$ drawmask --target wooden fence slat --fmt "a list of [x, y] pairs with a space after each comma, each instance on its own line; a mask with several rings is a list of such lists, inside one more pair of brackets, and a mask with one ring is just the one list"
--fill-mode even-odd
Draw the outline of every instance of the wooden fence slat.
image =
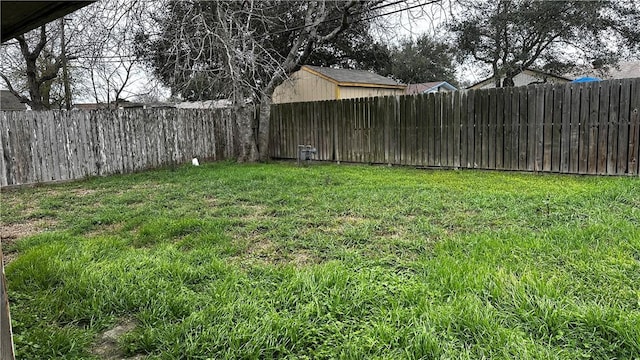
[[360, 107], [362, 115], [361, 123], [363, 130], [362, 136], [363, 146], [363, 157], [360, 162], [368, 163], [372, 163], [371, 138], [371, 133], [370, 135], [371, 128], [368, 99], [364, 98], [360, 98]]
[[[28, 177], [28, 159], [27, 155], [29, 150], [21, 146], [18, 146], [14, 152], [13, 155], [16, 159], [14, 168], [16, 169], [16, 179], [22, 182], [26, 182]], [[13, 134], [14, 143], [19, 145], [19, 144], [27, 143], [25, 138], [24, 129], [19, 118], [13, 117], [13, 124], [15, 124], [13, 128], [14, 129]]]
[[628, 166], [628, 141], [630, 130], [630, 103], [631, 79], [625, 79], [621, 81], [619, 114], [618, 143], [616, 169], [616, 174], [628, 174], [627, 164]]
[[461, 103], [460, 112], [460, 129], [459, 158], [459, 162], [458, 166], [462, 168], [468, 167], [468, 155], [467, 151], [468, 143], [468, 123], [469, 103], [468, 105], [470, 91], [459, 91], [460, 97], [460, 105]]
[[597, 162], [597, 174], [605, 174], [607, 169], [608, 132], [609, 114], [610, 87], [604, 84], [600, 88], [598, 124]]
[[536, 167], [536, 156], [535, 158], [537, 144], [536, 135], [536, 113], [537, 109], [536, 104], [536, 91], [534, 86], [529, 86], [527, 89], [527, 118], [526, 122], [527, 140], [527, 148], [526, 171], [535, 171]]
[[475, 107], [474, 124], [474, 168], [482, 168], [483, 163], [482, 148], [482, 140], [485, 129], [484, 128], [483, 117], [482, 113], [486, 111], [486, 107], [483, 104], [486, 98], [486, 91], [478, 91], [476, 95], [474, 107]]
[[513, 129], [512, 124], [512, 98], [513, 88], [509, 87], [504, 89], [504, 93], [502, 113], [503, 125], [503, 136], [502, 165], [504, 169], [511, 169], [512, 145], [512, 133]]
[[581, 88], [580, 84], [573, 84], [571, 87], [571, 95], [568, 103], [570, 107], [570, 120], [569, 141], [567, 145], [569, 148], [569, 165], [567, 171], [575, 174], [579, 173], [579, 151], [580, 143], [579, 139], [580, 131], [580, 120], [581, 116], [580, 112], [581, 100]]
[[467, 155], [467, 168], [475, 168], [475, 125], [476, 123], [475, 116], [477, 99], [475, 90], [469, 90], [468, 96], [469, 98], [467, 102], [468, 109], [467, 110], [467, 145], [466, 149]]
[[353, 145], [355, 141], [355, 118], [354, 114], [355, 110], [355, 100], [348, 99], [345, 100], [346, 110], [346, 118], [345, 125], [346, 123], [347, 142], [344, 144], [348, 162], [355, 162], [355, 153], [357, 150]]
[[461, 153], [460, 147], [461, 141], [461, 129], [462, 105], [461, 92], [453, 92], [453, 107], [454, 111], [453, 142], [452, 148], [453, 154], [453, 164], [452, 164], [455, 168], [459, 168], [461, 165], [460, 157]]
[[518, 147], [520, 140], [520, 93], [518, 88], [512, 88], [511, 91], [511, 169], [516, 170], [518, 169], [518, 158], [520, 155]]
[[445, 104], [446, 114], [445, 118], [446, 130], [446, 149], [445, 147], [446, 155], [446, 166], [450, 167], [454, 166], [453, 161], [453, 153], [454, 131], [454, 120], [453, 97], [453, 92], [445, 92], [443, 95], [445, 100]]
[[590, 174], [596, 174], [597, 170], [598, 154], [598, 129], [599, 131], [598, 123], [600, 92], [600, 83], [590, 83], [590, 95], [589, 128], [588, 166], [587, 173]]
[[41, 163], [39, 159], [38, 146], [37, 142], [39, 140], [36, 133], [36, 126], [34, 117], [30, 117], [24, 121], [29, 125], [25, 127], [25, 129], [29, 136], [30, 157], [29, 162], [30, 160], [30, 175], [27, 181], [35, 183], [39, 182], [40, 174], [40, 165]]
[[505, 88], [498, 88], [496, 94], [496, 115], [495, 146], [495, 169], [504, 169], [504, 134], [505, 130], [504, 125], [504, 102], [505, 98], [506, 90]]
[[7, 119], [10, 113], [6, 112], [2, 112], [0, 115], [0, 186], [5, 186], [9, 184], [8, 178], [8, 174], [11, 169], [7, 169], [12, 165], [5, 161], [5, 157], [10, 160], [9, 153], [11, 148], [8, 143], [8, 139], [7, 134], [9, 130]]
[[426, 123], [425, 122], [426, 137], [427, 166], [436, 166], [435, 149], [435, 123], [436, 119], [435, 96], [434, 94], [427, 94], [425, 99], [426, 103], [426, 107], [425, 111], [426, 119], [425, 117]]
[[519, 119], [520, 123], [518, 137], [518, 169], [523, 171], [527, 169], [527, 148], [528, 115], [528, 110], [527, 87], [519, 87]]
[[562, 127], [562, 115], [564, 92], [564, 85], [553, 85], [553, 105], [552, 128], [552, 132], [551, 167], [551, 171], [556, 172], [560, 172]]
[[375, 123], [374, 128], [376, 132], [376, 140], [377, 152], [376, 163], [381, 164], [386, 163], [385, 150], [385, 136], [384, 132], [385, 126], [384, 105], [386, 98], [376, 98], [374, 102], [375, 107], [374, 110], [374, 115]]
[[343, 132], [342, 131], [342, 125], [341, 127], [342, 122], [340, 118], [341, 102], [337, 101], [332, 104], [334, 109], [334, 115], [333, 119], [334, 127], [334, 133], [335, 153], [335, 159], [339, 164], [342, 160], [342, 153], [341, 148]]
[[442, 166], [443, 164], [442, 154], [443, 130], [443, 100], [442, 96], [435, 96], [434, 138], [434, 158], [436, 166]]
[[418, 126], [418, 116], [416, 108], [417, 104], [417, 96], [405, 96], [408, 98], [409, 112], [409, 118], [410, 120], [408, 124], [409, 126], [408, 142], [409, 163], [412, 165], [418, 165], [419, 163], [418, 158], [419, 152], [416, 151], [418, 148], [419, 143], [417, 130]]
[[390, 117], [391, 117], [390, 130], [390, 150], [393, 155], [390, 161], [393, 164], [401, 164], [401, 139], [403, 134], [401, 124], [402, 126], [401, 107], [401, 96], [394, 96], [391, 98]]
[[631, 81], [630, 112], [630, 127], [628, 143], [628, 168], [627, 172], [630, 174], [636, 175], [640, 174], [640, 161], [638, 161], [640, 154], [640, 79], [635, 79]]
[[82, 140], [81, 133], [81, 125], [82, 113], [75, 112], [68, 114], [73, 133], [73, 153], [74, 179], [82, 178], [86, 176], [84, 169], [84, 144]]
[[325, 161], [331, 160], [329, 156], [327, 147], [329, 146], [331, 138], [328, 132], [328, 122], [327, 101], [317, 103], [318, 114], [317, 115], [318, 126], [317, 141], [316, 147], [319, 154], [317, 159]]
[[618, 148], [618, 136], [620, 99], [621, 85], [620, 81], [615, 80], [610, 82], [610, 94], [608, 124], [608, 134], [606, 156], [606, 173], [612, 175], [617, 174]]
[[497, 127], [497, 98], [499, 89], [494, 88], [489, 90], [489, 97], [488, 101], [489, 107], [488, 111], [487, 132], [488, 136], [487, 147], [487, 161], [486, 166], [490, 169], [496, 169], [496, 149]]
[[35, 141], [34, 146], [35, 152], [35, 156], [34, 160], [38, 162], [37, 168], [36, 181], [41, 182], [45, 181], [48, 176], [46, 173], [46, 165], [43, 136], [43, 125], [40, 118], [34, 114], [32, 117], [33, 121], [33, 130]]
[[545, 94], [545, 101], [544, 120], [543, 141], [544, 145], [543, 164], [543, 171], [552, 171], [551, 161], [552, 163], [552, 153], [553, 145], [552, 141], [553, 133], [553, 108], [554, 104], [553, 99], [553, 86], [544, 86]]
[[391, 131], [390, 127], [391, 117], [389, 113], [390, 109], [390, 96], [387, 96], [381, 99], [382, 107], [382, 114], [383, 138], [384, 161], [387, 165], [391, 165], [390, 141]]
[[79, 164], [78, 165], [77, 148], [77, 124], [74, 120], [74, 114], [68, 114], [66, 113], [62, 116], [66, 119], [67, 132], [67, 154], [70, 166], [70, 179], [75, 179], [79, 178], [77, 171]]
[[446, 159], [446, 143], [447, 139], [446, 128], [447, 123], [446, 102], [445, 94], [437, 94], [441, 96], [436, 96], [436, 101], [438, 104], [436, 129], [437, 133], [436, 132], [437, 137], [436, 138], [438, 142], [438, 148], [435, 150], [438, 157], [438, 166], [447, 166]]
[[319, 117], [319, 102], [313, 102], [310, 107], [311, 113], [311, 120], [312, 124], [310, 128], [310, 141], [309, 143], [311, 146], [316, 148], [317, 153], [321, 152], [320, 139], [321, 127]]
[[0, 359], [7, 360], [15, 360], [14, 353], [13, 333], [11, 325], [11, 319], [8, 294], [4, 266], [4, 257], [2, 251], [2, 246], [0, 243]]
[[399, 134], [400, 135], [398, 139], [400, 146], [400, 165], [409, 165], [409, 143], [408, 145], [410, 128], [409, 121], [410, 123], [409, 105], [409, 101], [407, 96], [399, 96], [399, 121], [400, 125]]
[[482, 108], [480, 116], [481, 119], [480, 124], [481, 131], [480, 134], [480, 161], [479, 166], [484, 169], [488, 169], [489, 149], [489, 107], [490, 103], [491, 89], [488, 91], [482, 92], [481, 99], [481, 108]]
[[542, 86], [536, 86], [536, 95], [535, 124], [535, 137], [536, 141], [535, 162], [535, 171], [543, 171], [544, 151], [544, 126], [545, 104], [545, 88]]
[[569, 172], [571, 129], [571, 100], [573, 85], [565, 86], [563, 85], [558, 87], [563, 89], [561, 120], [560, 137], [560, 157], [559, 172], [565, 173]]
[[583, 174], [588, 173], [589, 145], [590, 127], [589, 121], [590, 113], [590, 101], [591, 88], [588, 83], [580, 84], [580, 107], [579, 130], [578, 161], [578, 173]]

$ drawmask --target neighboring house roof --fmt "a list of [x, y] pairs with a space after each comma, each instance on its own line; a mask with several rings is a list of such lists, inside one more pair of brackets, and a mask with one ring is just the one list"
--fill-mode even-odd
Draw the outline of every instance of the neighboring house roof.
[[[540, 78], [542, 79], [553, 78], [560, 81], [569, 82], [573, 79], [561, 76], [546, 72], [534, 69], [527, 68], [520, 73], [526, 73], [531, 76]], [[494, 77], [492, 76], [467, 87], [467, 89], [477, 88], [481, 88], [487, 84], [494, 82]]]
[[630, 78], [636, 78], [640, 77], [640, 61], [636, 61], [632, 62], [631, 61], [627, 62], [621, 62], [618, 67], [619, 68], [614, 67], [610, 69], [610, 73], [613, 79]]
[[[172, 108], [176, 107], [173, 103], [157, 102], [141, 103], [125, 101], [121, 101], [117, 102], [111, 102], [112, 108], [122, 109], [139, 108], [149, 109], [154, 108]], [[86, 110], [84, 111], [106, 109], [110, 107], [103, 103], [80, 103], [73, 106], [74, 110]]]
[[438, 81], [434, 82], [431, 82], [415, 84], [408, 84], [405, 90], [405, 94], [411, 95], [427, 93], [440, 91], [441, 88], [444, 88], [449, 91], [453, 91], [457, 90], [457, 88], [445, 81]]
[[404, 89], [407, 85], [400, 84], [394, 80], [374, 73], [366, 70], [338, 69], [315, 66], [308, 65], [304, 65], [301, 69], [323, 78], [340, 86], [373, 87], [378, 87]]
[[611, 66], [605, 66], [601, 68], [574, 71], [566, 76], [581, 77], [596, 77], [604, 80], [611, 79], [638, 78], [640, 77], [640, 61], [629, 61], [625, 62], [620, 62], [619, 64]]
[[184, 109], [212, 109], [210, 108], [219, 109], [228, 108], [232, 107], [232, 101], [228, 99], [221, 99], [219, 100], [192, 101], [182, 102], [175, 104], [175, 108]]
[[0, 110], [5, 110], [3, 111], [12, 110], [23, 111], [27, 109], [26, 105], [20, 102], [19, 98], [18, 98], [8, 90], [0, 90]]
[[91, 110], [106, 109], [107, 105], [103, 103], [75, 103], [77, 104], [73, 104], [73, 109], [76, 110]]

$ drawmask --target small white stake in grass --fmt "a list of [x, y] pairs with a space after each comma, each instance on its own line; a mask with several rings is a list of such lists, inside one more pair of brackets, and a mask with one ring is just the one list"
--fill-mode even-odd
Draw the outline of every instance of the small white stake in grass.
[[193, 158], [192, 161], [192, 165], [195, 166], [199, 166], [199, 162], [197, 158]]

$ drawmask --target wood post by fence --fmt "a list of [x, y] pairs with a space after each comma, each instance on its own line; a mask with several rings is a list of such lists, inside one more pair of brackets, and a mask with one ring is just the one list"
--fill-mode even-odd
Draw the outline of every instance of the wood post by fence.
[[472, 168], [582, 174], [634, 175], [640, 174], [638, 161], [640, 142], [640, 78], [597, 82], [475, 90], [412, 96], [367, 98], [303, 103], [292, 103], [273, 105], [271, 113], [271, 156], [275, 158], [295, 158], [297, 144], [310, 144], [319, 149], [315, 159], [328, 161], [391, 164], [433, 167]]
[[140, 110], [116, 110], [51, 112], [0, 112], [0, 186], [77, 179], [92, 176], [134, 172], [145, 169], [188, 162], [194, 156], [208, 161], [236, 158], [238, 148], [237, 129], [228, 109], [189, 110], [185, 109], [160, 109]]
[[1, 243], [0, 246], [0, 277], [1, 275], [0, 284], [0, 360], [11, 360], [15, 359], [14, 354], [14, 347], [12, 337], [11, 316], [10, 318], [9, 300], [7, 294], [7, 290], [4, 269], [4, 261]]

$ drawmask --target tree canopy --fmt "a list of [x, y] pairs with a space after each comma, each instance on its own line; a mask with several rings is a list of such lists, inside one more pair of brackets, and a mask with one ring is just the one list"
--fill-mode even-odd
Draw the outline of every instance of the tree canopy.
[[426, 35], [422, 35], [415, 40], [408, 38], [402, 40], [399, 45], [391, 48], [390, 61], [390, 67], [384, 75], [388, 75], [393, 77], [404, 83], [421, 83], [433, 81], [446, 81], [453, 84], [456, 83], [454, 57], [452, 50], [447, 44], [437, 41]]
[[505, 0], [490, 2], [479, 0], [460, 0], [463, 10], [448, 26], [454, 35], [454, 42], [461, 60], [470, 59], [490, 65], [496, 80], [496, 86], [512, 86], [514, 76], [527, 67], [536, 67], [551, 72], [562, 73], [580, 64], [578, 62], [606, 64], [616, 63], [625, 50], [637, 50], [640, 31], [640, 7], [637, 2], [615, 1], [561, 1]]
[[[204, 100], [231, 97], [240, 74], [230, 71], [228, 59], [238, 56], [243, 65], [242, 80], [248, 88], [259, 91], [268, 83], [277, 68], [284, 63], [295, 45], [299, 54], [296, 67], [302, 62], [313, 65], [377, 70], [388, 66], [388, 53], [380, 51], [381, 46], [374, 41], [368, 30], [368, 22], [360, 20], [375, 1], [365, 5], [355, 2], [331, 1], [321, 2], [285, 1], [214, 2], [208, 1], [168, 1], [165, 5], [167, 11], [155, 18], [158, 32], [154, 35], [140, 33], [137, 38], [140, 52], [145, 53], [156, 76], [178, 96], [188, 100]], [[339, 35], [318, 41], [320, 35], [329, 34], [339, 28]], [[313, 8], [316, 13], [308, 13]]]

